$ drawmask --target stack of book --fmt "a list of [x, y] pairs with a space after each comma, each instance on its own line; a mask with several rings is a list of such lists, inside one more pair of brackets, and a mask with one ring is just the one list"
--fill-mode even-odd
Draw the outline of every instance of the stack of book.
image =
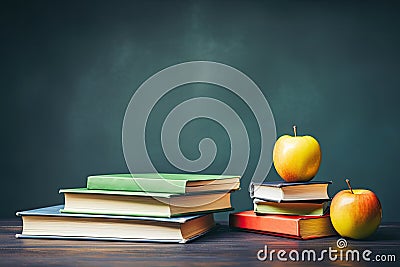
[[314, 181], [306, 182], [289, 183], [283, 182], [265, 182], [261, 184], [250, 184], [250, 195], [253, 200], [254, 209], [251, 211], [247, 211], [230, 214], [230, 226], [236, 228], [268, 234], [300, 239], [308, 239], [329, 236], [336, 234], [329, 218], [329, 205], [330, 199], [328, 195], [328, 186], [331, 182]]
[[63, 189], [59, 192], [64, 194], [65, 204], [38, 209], [18, 212], [17, 215], [22, 216], [23, 224], [22, 234], [15, 235], [20, 238], [79, 239], [172, 242], [184, 243], [200, 236], [211, 230], [215, 225], [213, 212], [231, 210], [230, 193], [240, 188], [240, 176], [185, 174], [115, 174], [113, 175], [100, 175], [87, 177], [87, 188]]

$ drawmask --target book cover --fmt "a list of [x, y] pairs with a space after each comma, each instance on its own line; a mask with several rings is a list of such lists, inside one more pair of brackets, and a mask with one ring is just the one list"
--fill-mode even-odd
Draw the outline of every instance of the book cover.
[[[24, 223], [22, 234], [16, 234], [16, 238], [47, 239], [63, 239], [86, 240], [121, 241], [146, 242], [179, 243], [185, 243], [193, 240], [203, 235], [212, 230], [215, 226], [212, 214], [204, 215], [194, 215], [169, 218], [120, 216], [93, 214], [83, 214], [61, 213], [65, 205], [58, 205], [49, 207], [17, 212], [16, 215], [22, 217]], [[192, 228], [196, 228], [193, 232], [186, 237], [181, 230], [189, 223], [193, 224]], [[59, 230], [60, 228], [69, 230]], [[29, 218], [35, 218], [33, 221]], [[202, 227], [198, 226], [202, 223]], [[39, 235], [37, 231], [41, 231]], [[27, 230], [25, 228], [32, 228]]]
[[33, 216], [31, 215], [40, 216], [50, 216], [71, 217], [94, 218], [117, 219], [131, 220], [148, 221], [166, 222], [177, 223], [184, 223], [191, 220], [201, 217], [202, 215], [198, 214], [194, 215], [190, 215], [170, 218], [157, 217], [135, 216], [112, 215], [102, 214], [87, 214], [69, 213], [65, 213], [59, 212], [64, 208], [63, 204], [58, 205], [40, 208], [29, 210], [16, 212], [16, 216]]
[[231, 213], [229, 219], [229, 223], [230, 227], [236, 228], [249, 231], [253, 231], [262, 233], [288, 237], [298, 239], [310, 239], [331, 236], [336, 235], [336, 234], [331, 223], [329, 215], [317, 216], [302, 216], [280, 215], [258, 215], [252, 211], [243, 211], [245, 212]]
[[87, 189], [112, 190], [148, 192], [153, 192], [177, 194], [184, 194], [188, 192], [188, 187], [196, 187], [191, 190], [203, 191], [218, 190], [237, 190], [239, 187], [240, 176], [220, 175], [187, 174], [154, 173], [146, 173], [142, 174], [117, 174], [95, 175], [89, 176], [87, 179]]
[[289, 186], [307, 185], [320, 184], [332, 184], [332, 181], [320, 181], [314, 180], [316, 181], [311, 180], [313, 181], [303, 182], [293, 182], [275, 181], [266, 181], [260, 184], [251, 183], [252, 188], [253, 187], [256, 186], [260, 186], [260, 185], [264, 186], [277, 187], [279, 188]]

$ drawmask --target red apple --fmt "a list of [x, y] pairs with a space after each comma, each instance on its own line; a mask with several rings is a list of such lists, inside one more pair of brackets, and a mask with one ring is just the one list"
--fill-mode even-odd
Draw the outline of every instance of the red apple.
[[381, 222], [382, 214], [382, 210], [380, 202], [377, 196], [372, 191], [364, 189], [352, 189], [348, 179], [346, 179], [350, 190], [343, 190], [336, 194], [331, 202], [330, 215], [332, 223], [335, 229], [341, 236], [356, 239], [363, 239], [368, 237], [375, 232]]
[[321, 159], [321, 152], [319, 143], [313, 136], [297, 136], [296, 130], [296, 126], [293, 126], [294, 132], [294, 136], [284, 135], [279, 138], [274, 145], [273, 154], [273, 162], [276, 170], [283, 180], [287, 182], [305, 182], [311, 180], [316, 174], [319, 168]]

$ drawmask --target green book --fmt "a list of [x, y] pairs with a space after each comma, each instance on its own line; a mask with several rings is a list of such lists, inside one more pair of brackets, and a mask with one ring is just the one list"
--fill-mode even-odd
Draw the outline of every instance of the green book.
[[290, 215], [313, 216], [321, 216], [325, 214], [328, 209], [329, 201], [311, 202], [282, 202], [278, 203], [278, 202], [267, 201], [259, 199], [253, 199], [254, 208], [254, 212], [261, 214], [275, 214]]
[[93, 190], [85, 188], [78, 188], [74, 189], [61, 189], [60, 192], [64, 194], [65, 204], [61, 212], [66, 213], [95, 214], [132, 216], [161, 217], [176, 217], [184, 215], [206, 213], [221, 211], [231, 210], [230, 193], [224, 192], [185, 194], [153, 193], [127, 191]]
[[87, 189], [132, 191], [141, 192], [152, 192], [178, 194], [194, 193], [199, 192], [222, 191], [228, 192], [226, 191], [238, 190], [240, 186], [240, 176], [220, 175], [187, 174], [145, 173], [147, 174], [115, 174], [97, 175], [89, 176], [87, 179]]

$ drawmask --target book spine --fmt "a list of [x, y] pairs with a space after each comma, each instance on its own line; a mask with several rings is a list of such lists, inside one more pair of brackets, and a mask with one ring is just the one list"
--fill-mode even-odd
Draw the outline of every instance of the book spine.
[[254, 185], [255, 184], [251, 183], [250, 182], [249, 189], [250, 198], [254, 198]]

